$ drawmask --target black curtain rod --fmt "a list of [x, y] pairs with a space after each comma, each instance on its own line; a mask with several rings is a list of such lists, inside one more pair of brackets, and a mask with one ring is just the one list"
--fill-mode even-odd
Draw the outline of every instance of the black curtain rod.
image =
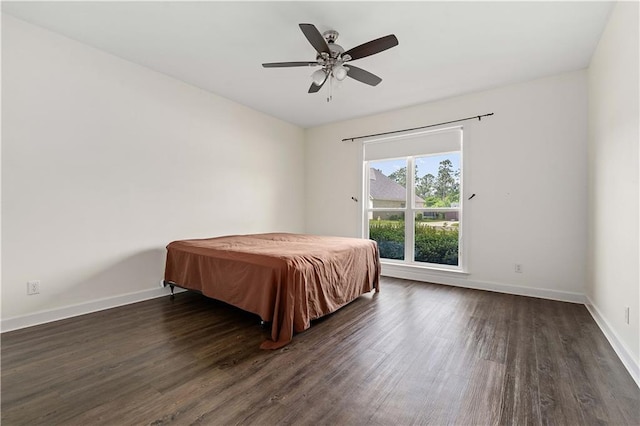
[[380, 136], [410, 131], [419, 130], [432, 127], [448, 124], [476, 119], [481, 121], [482, 117], [492, 116], [494, 113], [485, 114], [446, 122], [434, 124], [418, 127], [392, 131], [368, 135], [345, 138], [341, 140], [344, 142], [349, 141], [353, 141], [357, 139], [361, 139], [371, 137]]

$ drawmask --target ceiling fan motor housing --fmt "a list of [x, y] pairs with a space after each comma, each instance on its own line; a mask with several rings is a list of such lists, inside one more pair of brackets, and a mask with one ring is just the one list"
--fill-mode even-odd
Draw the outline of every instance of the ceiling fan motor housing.
[[331, 58], [338, 58], [345, 50], [339, 45], [335, 44], [335, 40], [338, 38], [339, 34], [336, 30], [328, 30], [323, 33], [323, 36], [327, 42], [328, 47], [331, 52]]
[[328, 43], [334, 43], [337, 38], [338, 38], [339, 34], [336, 30], [328, 30], [323, 33], [323, 36], [327, 42]]

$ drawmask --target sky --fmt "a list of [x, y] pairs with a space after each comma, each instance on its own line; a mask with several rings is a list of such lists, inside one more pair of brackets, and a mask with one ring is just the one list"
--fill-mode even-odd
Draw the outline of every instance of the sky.
[[[416, 157], [416, 162], [418, 170], [418, 177], [422, 177], [429, 173], [437, 177], [439, 164], [442, 160], [449, 159], [452, 163], [454, 172], [460, 168], [460, 157], [459, 153], [451, 153], [449, 154], [444, 154], [428, 156]], [[406, 166], [406, 160], [402, 159], [397, 160], [371, 161], [370, 166], [380, 170], [387, 176], [399, 169]]]

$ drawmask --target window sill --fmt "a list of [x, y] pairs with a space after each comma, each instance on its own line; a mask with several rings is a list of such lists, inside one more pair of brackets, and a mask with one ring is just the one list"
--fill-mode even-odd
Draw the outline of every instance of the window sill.
[[463, 269], [458, 269], [440, 268], [436, 267], [411, 264], [405, 264], [381, 260], [382, 270], [382, 275], [392, 276], [402, 278], [405, 276], [410, 279], [420, 277], [430, 276], [449, 277], [466, 278], [470, 273]]

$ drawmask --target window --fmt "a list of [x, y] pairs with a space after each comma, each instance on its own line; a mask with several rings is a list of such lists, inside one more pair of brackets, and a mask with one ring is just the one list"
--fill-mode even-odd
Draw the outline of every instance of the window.
[[462, 127], [456, 127], [366, 142], [364, 146], [365, 186], [368, 202], [364, 210], [366, 237], [377, 241], [382, 259], [390, 262], [444, 268], [461, 269], [462, 199]]

